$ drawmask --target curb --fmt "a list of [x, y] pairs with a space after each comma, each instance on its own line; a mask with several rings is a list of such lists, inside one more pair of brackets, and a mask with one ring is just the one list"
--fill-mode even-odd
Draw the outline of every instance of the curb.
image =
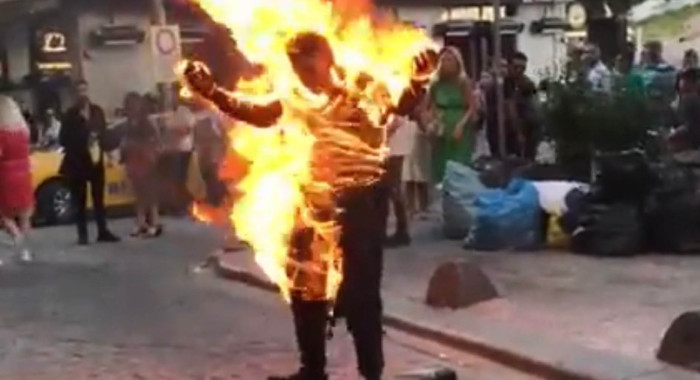
[[[645, 379], [656, 380], [700, 380], [700, 375], [658, 362], [644, 362], [632, 360], [609, 353], [602, 353], [588, 349], [573, 351], [574, 361], [568, 360], [566, 356], [552, 357], [536, 350], [514, 349], [512, 345], [504, 344], [503, 339], [492, 341], [487, 337], [466, 334], [437, 326], [432, 326], [404, 316], [385, 312], [382, 319], [384, 325], [411, 335], [462, 351], [480, 356], [519, 371], [547, 379], [562, 380], [641, 380]], [[217, 255], [212, 262], [215, 273], [220, 277], [271, 292], [278, 292], [278, 287], [273, 283], [245, 269], [223, 264]], [[517, 340], [522, 337], [512, 337]], [[541, 342], [546, 346], [546, 341]]]

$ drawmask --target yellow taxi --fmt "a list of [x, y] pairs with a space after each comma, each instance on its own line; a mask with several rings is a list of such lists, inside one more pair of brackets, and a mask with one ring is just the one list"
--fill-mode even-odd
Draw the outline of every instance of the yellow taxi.
[[[31, 155], [32, 181], [36, 201], [35, 219], [38, 223], [52, 225], [70, 223], [76, 214], [68, 184], [58, 171], [60, 167], [63, 157], [62, 149], [57, 147], [34, 150]], [[105, 206], [109, 209], [125, 208], [134, 204], [135, 200], [130, 183], [127, 177], [125, 167], [121, 164], [117, 153], [110, 155], [110, 159], [105, 159]], [[198, 200], [204, 197], [204, 190], [196, 154], [192, 154], [188, 174], [187, 186], [194, 198]], [[88, 208], [92, 207], [88, 190]], [[109, 127], [114, 127], [118, 122]]]
[[[35, 194], [36, 207], [35, 214], [37, 221], [48, 224], [59, 224], [71, 222], [75, 214], [75, 210], [68, 185], [59, 173], [60, 165], [64, 155], [60, 149], [48, 149], [33, 152], [31, 156], [32, 174], [32, 181]], [[105, 206], [110, 207], [127, 206], [134, 203], [134, 198], [123, 165], [111, 161], [105, 162]]]

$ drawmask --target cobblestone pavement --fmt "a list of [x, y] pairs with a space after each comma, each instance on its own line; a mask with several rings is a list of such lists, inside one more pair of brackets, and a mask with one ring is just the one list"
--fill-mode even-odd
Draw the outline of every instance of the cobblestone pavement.
[[[115, 245], [94, 245], [84, 248], [75, 247], [73, 227], [61, 227], [37, 230], [34, 239], [38, 261], [26, 267], [2, 268], [0, 272], [0, 379], [16, 380], [147, 379], [264, 379], [266, 375], [295, 369], [296, 358], [289, 312], [281, 300], [273, 294], [218, 279], [207, 272], [196, 274], [191, 269], [220, 244], [216, 232], [185, 220], [169, 221], [166, 235], [159, 240], [140, 241], [129, 239]], [[406, 371], [446, 364], [457, 369], [461, 379], [504, 380], [533, 379], [477, 357], [463, 354], [389, 330], [386, 339], [388, 379]], [[346, 334], [340, 332], [329, 348], [332, 379], [356, 379], [352, 347]], [[125, 234], [129, 227], [127, 221], [114, 222], [115, 231]]]
[[419, 303], [423, 302], [429, 278], [436, 267], [442, 263], [453, 260], [471, 260], [479, 264], [500, 290], [504, 298], [480, 304], [466, 310], [441, 312], [446, 320], [454, 321], [459, 319], [459, 314], [481, 316], [529, 331], [560, 337], [594, 348], [613, 351], [638, 358], [652, 358], [663, 334], [673, 320], [685, 311], [700, 309], [700, 256], [681, 256], [650, 254], [630, 258], [606, 259], [580, 256], [558, 251], [545, 251], [536, 253], [508, 252], [476, 252], [463, 250], [458, 242], [439, 239], [439, 222], [435, 216], [433, 220], [416, 223], [413, 227], [414, 239], [412, 246], [385, 252], [384, 293]]

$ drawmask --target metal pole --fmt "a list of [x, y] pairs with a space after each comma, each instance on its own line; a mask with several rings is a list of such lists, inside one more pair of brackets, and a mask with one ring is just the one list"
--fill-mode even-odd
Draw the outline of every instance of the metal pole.
[[164, 0], [152, 0], [152, 4], [155, 23], [157, 25], [163, 26], [167, 24], [166, 11], [165, 12]]
[[494, 76], [496, 83], [496, 90], [497, 102], [496, 100], [499, 137], [499, 148], [501, 157], [506, 157], [506, 126], [505, 122], [503, 80], [501, 73], [502, 50], [501, 29], [501, 0], [493, 0], [494, 17], [492, 25], [493, 33], [493, 43], [494, 51], [493, 56]]
[[[167, 19], [165, 7], [164, 0], [151, 0], [153, 13], [154, 25], [161, 26], [167, 25]], [[174, 104], [172, 87], [172, 83], [159, 83], [158, 86], [164, 111], [168, 111], [172, 109]]]

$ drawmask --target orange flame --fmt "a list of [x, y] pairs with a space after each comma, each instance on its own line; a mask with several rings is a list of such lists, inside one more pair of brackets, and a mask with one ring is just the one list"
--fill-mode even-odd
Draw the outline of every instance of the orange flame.
[[[287, 42], [298, 33], [315, 32], [330, 42], [337, 65], [344, 70], [344, 87], [359, 99], [357, 104], [374, 126], [383, 127], [382, 117], [390, 103], [396, 104], [404, 89], [409, 85], [413, 71], [413, 58], [422, 50], [433, 45], [432, 40], [421, 31], [389, 19], [378, 22], [370, 16], [368, 2], [344, 0], [336, 4], [323, 0], [190, 0], [196, 3], [216, 21], [230, 28], [238, 47], [251, 62], [259, 63], [266, 68], [260, 76], [239, 82], [235, 95], [241, 97], [272, 97], [283, 100], [285, 111], [275, 128], [257, 129], [243, 124], [231, 129], [230, 138], [234, 152], [250, 163], [245, 175], [237, 185], [239, 195], [230, 216], [238, 236], [253, 247], [256, 260], [267, 276], [279, 286], [288, 301], [300, 273], [322, 273], [323, 283], [315, 287], [318, 298], [334, 300], [342, 278], [342, 251], [339, 246], [340, 228], [335, 219], [321, 219], [317, 218], [319, 208], [336, 211], [333, 201], [334, 187], [318, 175], [324, 168], [312, 168], [312, 149], [317, 139], [309, 130], [309, 115], [303, 111], [328, 106], [329, 99], [305, 90], [287, 58]], [[315, 259], [310, 263], [293, 261], [290, 256], [292, 234], [301, 227], [312, 228], [315, 234], [310, 245]], [[369, 156], [382, 158], [386, 145], [379, 152], [348, 133], [334, 132], [332, 139], [364, 148]], [[366, 88], [357, 85], [359, 79], [369, 75], [376, 83]], [[359, 177], [353, 184], [363, 183]], [[377, 96], [382, 90], [386, 97]]]

